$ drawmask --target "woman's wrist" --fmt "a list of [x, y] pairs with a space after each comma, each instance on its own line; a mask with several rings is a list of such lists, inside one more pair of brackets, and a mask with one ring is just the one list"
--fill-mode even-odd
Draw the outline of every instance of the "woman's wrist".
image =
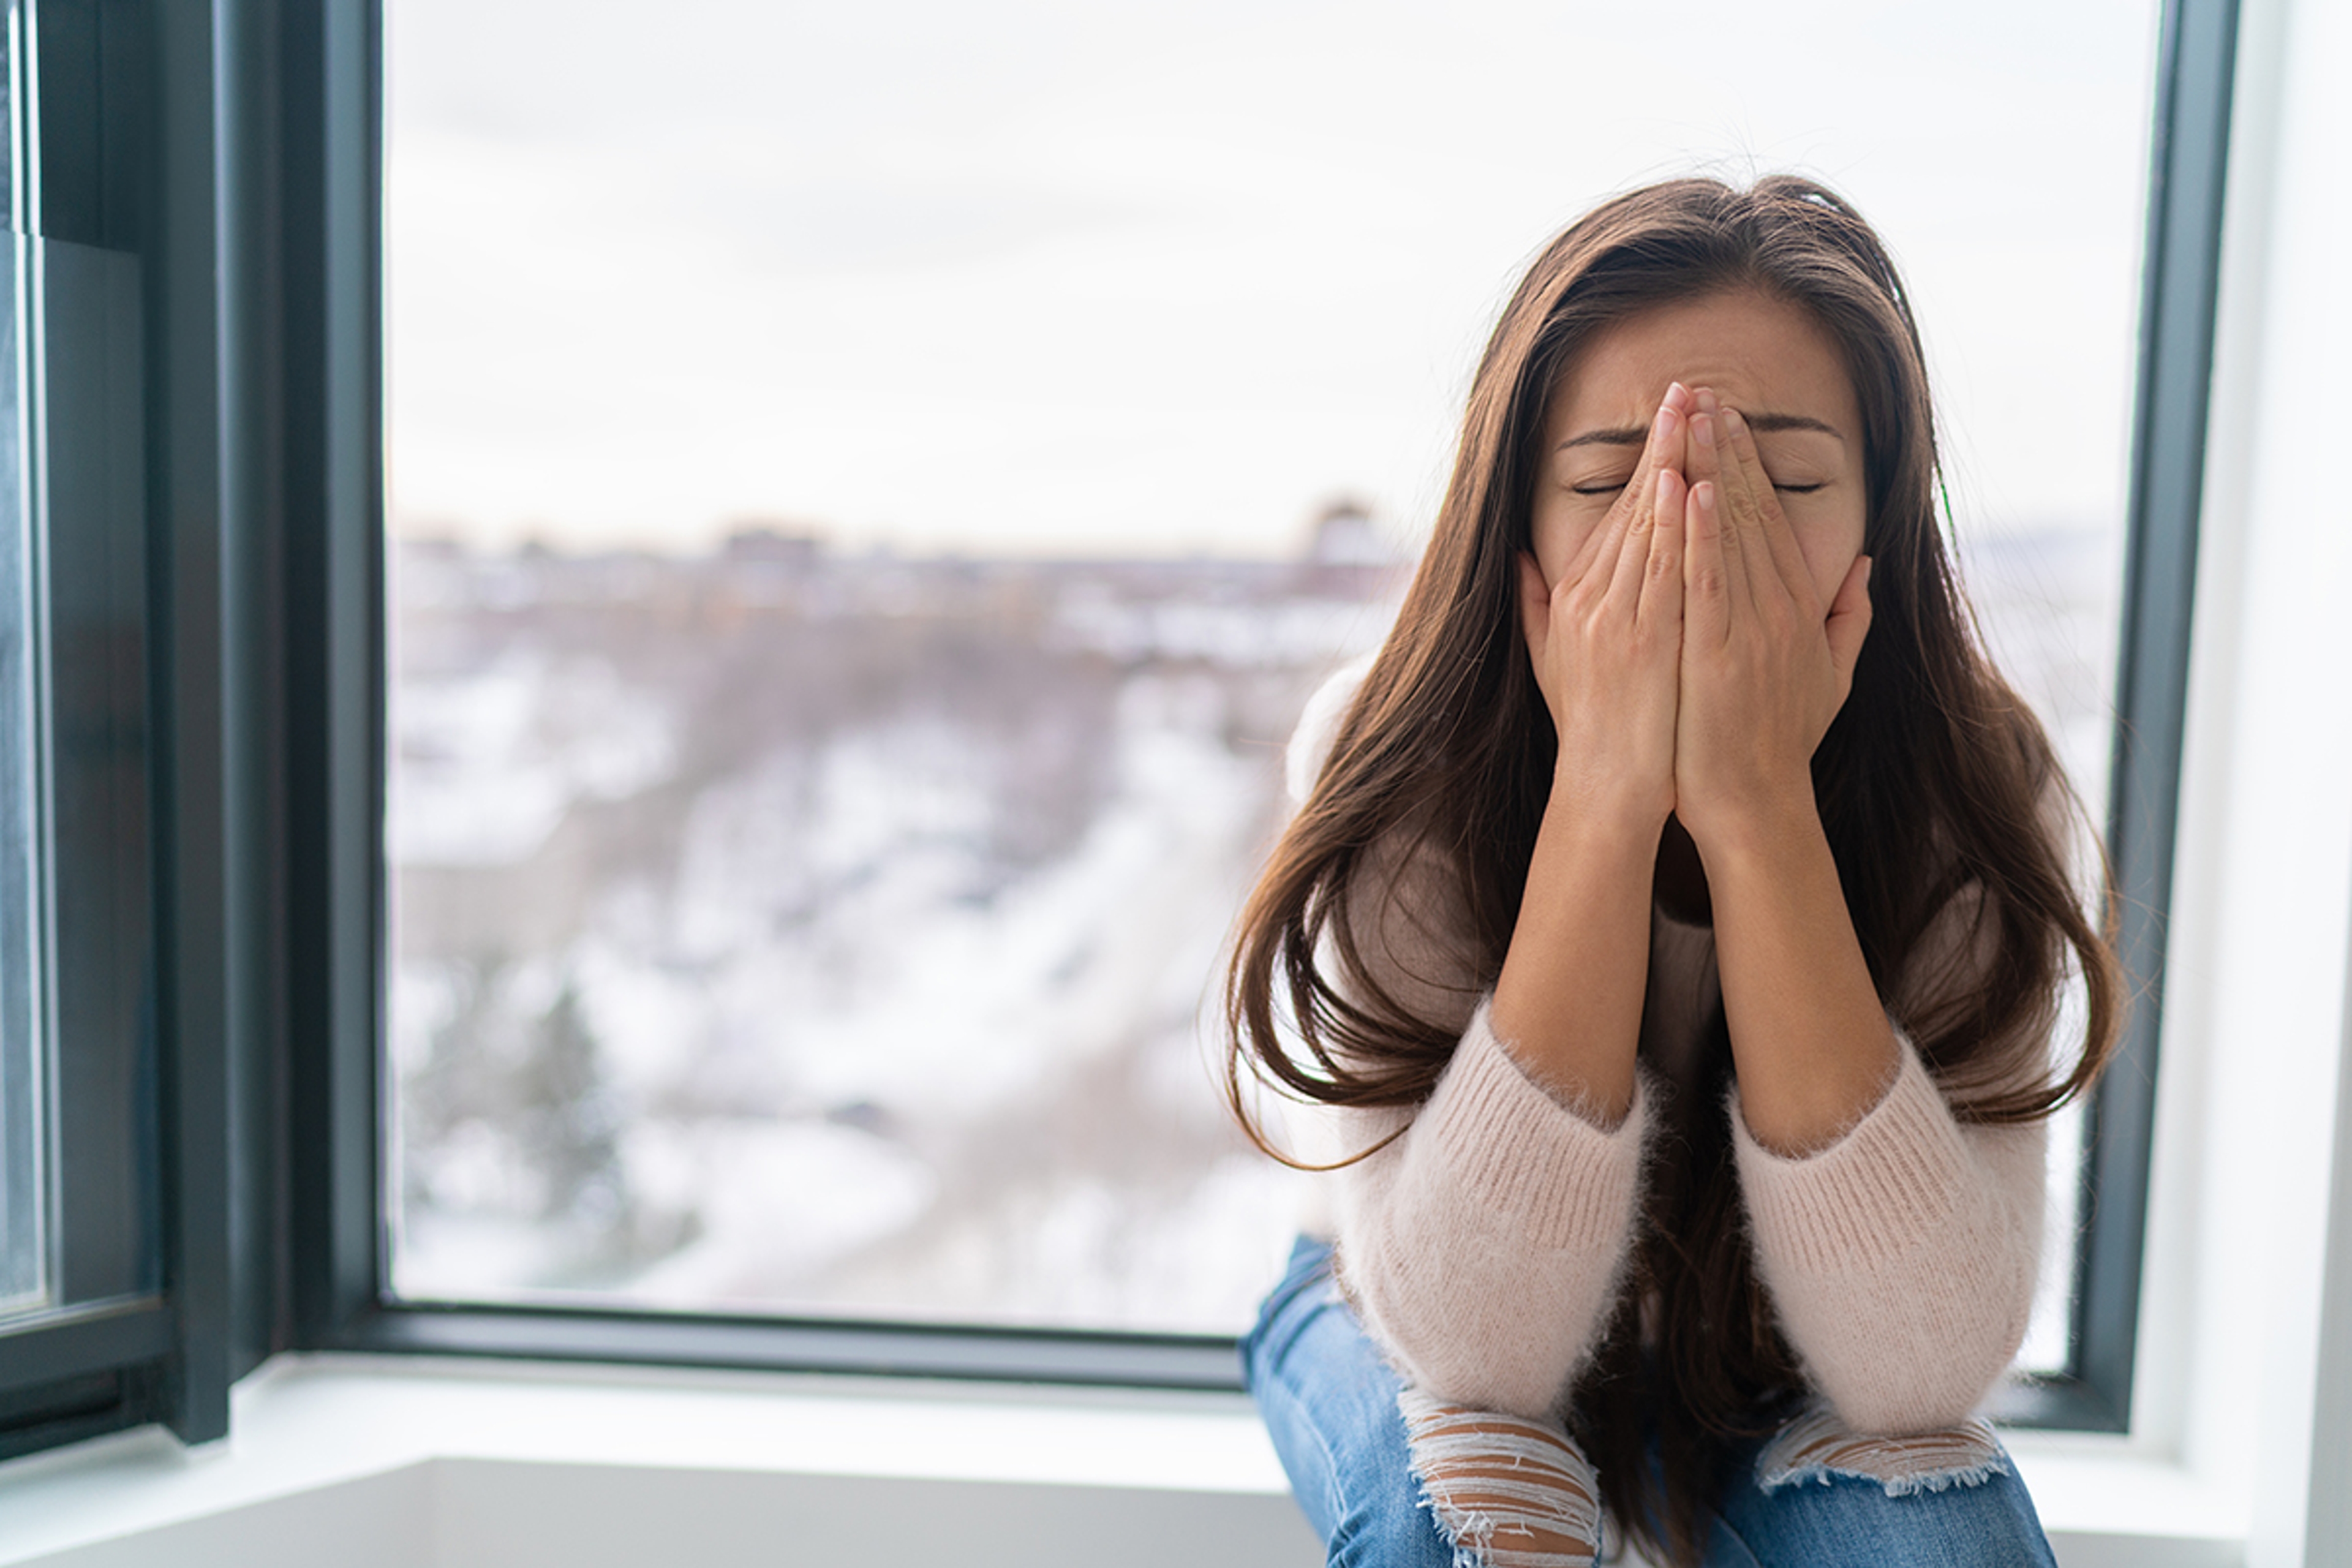
[[1644, 858], [1654, 855], [1658, 839], [1675, 806], [1671, 778], [1649, 782], [1620, 777], [1595, 777], [1572, 767], [1556, 765], [1547, 805], [1547, 821], [1580, 837], [1619, 847], [1641, 844]]
[[1718, 875], [1737, 877], [1748, 866], [1780, 860], [1792, 853], [1805, 853], [1826, 845], [1826, 837], [1810, 777], [1780, 789], [1760, 792], [1714, 808], [1679, 802], [1676, 814], [1692, 837], [1713, 884]]

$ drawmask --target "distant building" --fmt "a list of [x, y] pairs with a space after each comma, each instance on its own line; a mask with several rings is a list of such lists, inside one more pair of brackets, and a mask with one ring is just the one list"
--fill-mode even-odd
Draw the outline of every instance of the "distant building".
[[762, 523], [738, 527], [728, 534], [721, 546], [721, 557], [729, 563], [767, 564], [802, 571], [815, 567], [824, 549], [822, 540], [814, 533]]
[[1343, 496], [1331, 500], [1318, 510], [1309, 527], [1307, 551], [1297, 578], [1299, 588], [1309, 593], [1349, 598], [1369, 598], [1385, 593], [1403, 563], [1375, 521], [1368, 506], [1356, 499]]
[[1395, 553], [1381, 535], [1367, 506], [1354, 499], [1342, 497], [1327, 503], [1318, 514], [1310, 529], [1307, 559], [1318, 566], [1386, 566], [1395, 564]]
[[464, 542], [454, 534], [395, 532], [394, 540], [395, 549], [404, 558], [441, 563], [461, 563], [467, 552]]

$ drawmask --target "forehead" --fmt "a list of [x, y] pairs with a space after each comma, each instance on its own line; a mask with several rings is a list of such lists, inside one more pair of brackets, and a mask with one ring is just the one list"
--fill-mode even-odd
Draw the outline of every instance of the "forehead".
[[1553, 395], [1547, 425], [1555, 441], [1591, 428], [1645, 427], [1672, 382], [1713, 389], [1727, 405], [1749, 411], [1807, 416], [1835, 426], [1856, 447], [1861, 436], [1858, 403], [1834, 342], [1809, 313], [1782, 300], [1746, 290], [1717, 293], [1653, 307], [1600, 331], [1572, 360]]

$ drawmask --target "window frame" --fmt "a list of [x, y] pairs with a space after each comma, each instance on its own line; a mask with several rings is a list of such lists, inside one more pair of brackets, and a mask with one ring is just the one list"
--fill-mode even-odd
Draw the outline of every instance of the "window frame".
[[[52, 1016], [53, 1052], [89, 1043], [140, 1064], [124, 1080], [96, 1085], [92, 1092], [124, 1097], [102, 1111], [134, 1127], [130, 1149], [89, 1170], [73, 1149], [59, 1151], [57, 1179], [118, 1184], [152, 1218], [160, 1249], [158, 1289], [46, 1312], [0, 1337], [0, 1458], [155, 1421], [194, 1444], [226, 1435], [230, 1375], [220, 1320], [229, 1294], [229, 1212], [205, 1176], [225, 1160], [227, 1127], [217, 1112], [229, 1034], [221, 987], [218, 834], [204, 814], [220, 798], [202, 783], [219, 774], [219, 616], [197, 600], [220, 541], [215, 396], [214, 41], [209, 13], [194, 6], [101, 5], [95, 0], [26, 0], [23, 29], [32, 106], [21, 111], [39, 132], [26, 148], [27, 226], [32, 237], [131, 253], [139, 258], [139, 501], [127, 539], [74, 537], [45, 553], [51, 589], [63, 555], [83, 554], [105, 626], [138, 639], [131, 708], [105, 740], [144, 819], [128, 833], [93, 836], [80, 847], [53, 838], [44, 854], [103, 855], [53, 868], [51, 879], [104, 876], [112, 907], [69, 931], [52, 931], [51, 973], [73, 972], [143, 1005], [95, 1018]], [[47, 790], [64, 788], [53, 749]], [[92, 473], [110, 482], [107, 451]]]
[[311, 145], [287, 147], [289, 222], [285, 340], [309, 349], [285, 367], [289, 514], [323, 520], [324, 528], [287, 537], [289, 951], [289, 1032], [304, 1047], [289, 1060], [294, 1343], [306, 1348], [1226, 1390], [1242, 1386], [1231, 1338], [522, 1306], [406, 1303], [390, 1298], [382, 1193], [383, 1056], [390, 871], [380, 851], [386, 769], [381, 309], [382, 29], [380, 0], [363, 0], [286, 28], [288, 123], [312, 128]]
[[2129, 1430], [2142, 1289], [2167, 952], [2189, 696], [2190, 641], [2221, 288], [2221, 250], [2240, 24], [2240, 0], [2166, 0], [2160, 42], [2143, 272], [2106, 847], [2119, 900], [2115, 915], [2131, 1008], [2115, 1058], [2087, 1110], [2078, 1213], [2087, 1217], [2073, 1315], [2070, 1375], [2032, 1392], [2050, 1406], [2030, 1424], [2123, 1432]]
[[[197, 6], [154, 0], [33, 0], [46, 14], [105, 16], [134, 40], [86, 101], [134, 102], [131, 200], [146, 255], [150, 686], [165, 1291], [136, 1321], [94, 1318], [0, 1337], [0, 1401], [41, 1373], [112, 1380], [113, 1395], [0, 1430], [0, 1456], [156, 1419], [194, 1443], [226, 1434], [228, 1386], [278, 1351], [344, 1350], [1224, 1390], [1242, 1385], [1233, 1342], [1217, 1337], [406, 1302], [388, 1299], [382, 1173], [388, 871], [380, 849], [385, 782], [381, 232], [383, 0], [301, 0]], [[2067, 1374], [2005, 1391], [1996, 1413], [2015, 1425], [2107, 1432], [2130, 1427], [2168, 900], [2170, 894], [2239, 0], [2166, 0], [2155, 101], [2108, 840], [2135, 1006], [2119, 1054], [2090, 1109], [2081, 1279]]]
[[[288, 435], [289, 455], [326, 453], [310, 513], [330, 522], [325, 539], [289, 542], [289, 604], [335, 608], [289, 629], [294, 667], [306, 672], [291, 724], [298, 777], [313, 841], [294, 846], [291, 864], [333, 870], [299, 889], [293, 921], [296, 1030], [295, 1163], [312, 1201], [294, 1215], [299, 1341], [304, 1347], [1222, 1389], [1243, 1386], [1233, 1342], [1224, 1338], [540, 1307], [407, 1303], [388, 1297], [380, 1215], [381, 1079], [388, 868], [378, 850], [385, 764], [381, 420], [381, 0], [367, 0], [364, 21], [331, 13], [318, 87], [320, 226], [327, 263], [317, 328], [319, 395], [291, 399], [335, 425]], [[2120, 942], [2134, 1003], [2116, 1058], [2088, 1109], [2081, 1197], [2084, 1226], [2067, 1372], [2004, 1389], [1994, 1411], [2011, 1425], [2116, 1433], [2129, 1428], [2161, 1008], [2165, 916], [2170, 888], [2238, 17], [2238, 0], [2166, 0], [2154, 107], [2107, 848], [2120, 895]]]

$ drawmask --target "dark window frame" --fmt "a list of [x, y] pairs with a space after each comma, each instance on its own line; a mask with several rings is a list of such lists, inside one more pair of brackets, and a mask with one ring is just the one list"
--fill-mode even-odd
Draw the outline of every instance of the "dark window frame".
[[[34, 0], [45, 20], [87, 18], [124, 42], [80, 89], [44, 79], [61, 113], [113, 108], [124, 175], [113, 184], [145, 260], [149, 671], [160, 1183], [165, 1289], [142, 1310], [0, 1335], [0, 1455], [159, 1419], [193, 1442], [226, 1434], [229, 1384], [277, 1351], [333, 1349], [1204, 1389], [1241, 1386], [1233, 1342], [1209, 1337], [398, 1302], [387, 1296], [381, 1173], [386, 868], [380, 852], [385, 759], [380, 236], [382, 0]], [[2090, 1109], [2081, 1292], [2074, 1307], [2071, 1371], [2005, 1393], [1997, 1413], [2020, 1425], [2119, 1432], [2129, 1418], [2179, 781], [2238, 0], [2167, 0], [2155, 104], [2109, 836], [2135, 1005], [2120, 1053]]]
[[[2168, 906], [2187, 679], [2189, 611], [2194, 570], [2236, 26], [2236, 0], [2175, 0], [2163, 10], [2144, 279], [2109, 847], [2121, 891], [2121, 943], [2137, 998], [2126, 1035], [2090, 1110], [2082, 1212], [2089, 1217], [2066, 1373], [2008, 1392], [2000, 1413], [2017, 1424], [2121, 1431], [2128, 1426], [2161, 994], [2164, 910]], [[1036, 1331], [584, 1310], [402, 1304], [384, 1297], [377, 1237], [373, 1168], [335, 1196], [334, 1223], [297, 1247], [298, 1258], [341, 1259], [310, 1294], [345, 1304], [308, 1342], [338, 1347], [1223, 1388], [1241, 1386], [1229, 1341], [1101, 1332]], [[325, 941], [301, 973], [354, 976], [382, 968], [384, 865], [372, 858], [373, 881], [327, 887], [332, 917], [296, 922]], [[329, 655], [345, 682], [310, 723], [364, 710], [374, 715], [362, 761], [356, 740], [319, 771], [350, 797], [365, 789], [379, 810], [383, 765], [380, 628], [374, 647]], [[331, 510], [348, 525], [361, 514], [373, 526], [330, 540], [325, 553], [352, 557], [312, 599], [347, 596], [382, 558], [381, 507], [363, 495]], [[374, 1067], [357, 1058], [362, 997], [316, 1000], [318, 1033], [336, 1045], [339, 1082], [352, 1084]], [[346, 1118], [317, 1157], [349, 1153], [372, 1107], [351, 1096], [311, 1106]], [[347, 181], [373, 175], [378, 148], [339, 153]], [[373, 459], [341, 478], [354, 492], [381, 477]], [[363, 1000], [379, 1019], [381, 977]]]
[[2107, 847], [2120, 898], [2118, 946], [2135, 1005], [2121, 1047], [2089, 1110], [2079, 1210], [2089, 1221], [2072, 1332], [2073, 1378], [2050, 1389], [2059, 1426], [2128, 1430], [2143, 1275], [2167, 944], [2184, 751], [2193, 604], [2213, 365], [2240, 12], [2238, 0], [2168, 0], [2163, 15], [2143, 278]]
[[[219, 803], [219, 615], [204, 600], [220, 540], [215, 392], [215, 42], [205, 8], [85, 0], [27, 0], [22, 39], [35, 59], [37, 143], [27, 146], [26, 228], [42, 243], [136, 258], [136, 346], [128, 407], [130, 471], [110, 434], [73, 458], [75, 496], [49, 495], [50, 695], [105, 690], [105, 712], [79, 694], [51, 729], [50, 792], [93, 814], [89, 832], [58, 830], [49, 846], [61, 891], [87, 907], [53, 931], [52, 973], [63, 1005], [55, 1016], [64, 1122], [131, 1128], [128, 1144], [111, 1136], [61, 1150], [54, 1178], [73, 1188], [124, 1192], [153, 1260], [154, 1284], [43, 1316], [0, 1336], [0, 1458], [153, 1421], [196, 1443], [226, 1435], [230, 1380], [220, 1324], [228, 1292], [228, 1207], [200, 1179], [224, 1159], [227, 1129], [218, 1112], [229, 1035], [219, 976], [218, 833], [205, 814]], [[87, 1053], [116, 1065], [75, 1105], [74, 1064]], [[44, 463], [90, 432], [52, 428]], [[68, 381], [86, 381], [88, 365], [58, 365]], [[127, 527], [113, 515], [128, 493]]]

